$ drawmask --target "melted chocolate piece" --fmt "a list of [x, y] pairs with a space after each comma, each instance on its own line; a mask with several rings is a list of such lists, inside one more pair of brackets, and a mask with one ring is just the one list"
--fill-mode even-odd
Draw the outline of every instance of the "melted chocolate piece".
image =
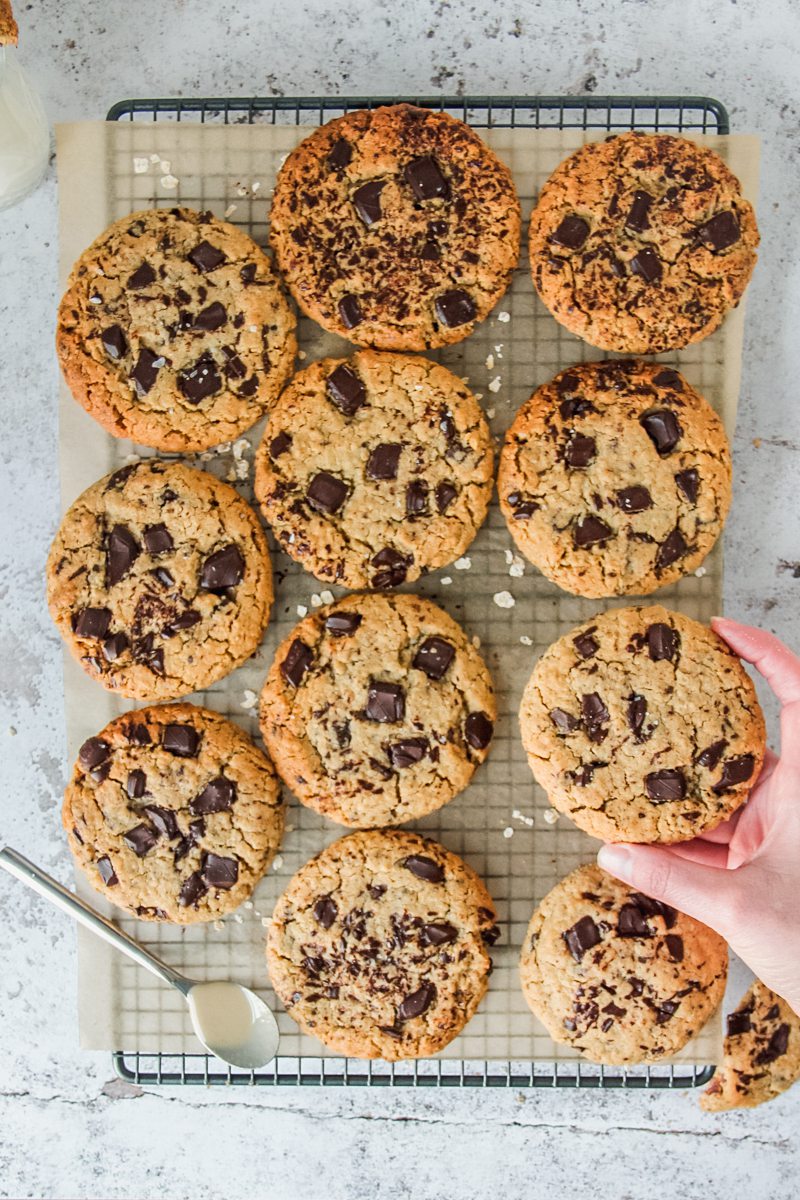
[[648, 648], [649, 656], [652, 661], [659, 661], [663, 660], [674, 661], [680, 641], [677, 631], [665, 623], [654, 623], [648, 627], [645, 634]]
[[183, 907], [196, 906], [199, 900], [205, 895], [208, 890], [207, 886], [203, 879], [201, 871], [194, 872], [184, 880], [179, 893], [178, 900], [178, 904]]
[[683, 939], [680, 935], [667, 934], [665, 937], [665, 942], [669, 954], [672, 960], [676, 962], [682, 962], [684, 957], [684, 944]]
[[145, 548], [150, 555], [157, 555], [171, 551], [174, 547], [173, 538], [164, 524], [156, 524], [145, 527], [143, 534], [143, 540]]
[[106, 571], [107, 585], [111, 587], [118, 583], [129, 571], [140, 554], [140, 546], [132, 534], [125, 526], [115, 525], [112, 529], [108, 539], [106, 554]]
[[575, 524], [573, 532], [573, 540], [576, 548], [585, 548], [589, 546], [602, 543], [612, 536], [612, 529], [604, 522], [591, 514], [582, 518]]
[[397, 1010], [397, 1021], [404, 1022], [415, 1018], [424, 1014], [436, 1000], [437, 993], [435, 985], [431, 982], [425, 980], [419, 989], [404, 998]]
[[662, 263], [656, 251], [651, 246], [645, 246], [633, 258], [630, 263], [631, 270], [647, 283], [659, 282], [662, 276]]
[[593, 657], [597, 652], [599, 648], [599, 644], [595, 638], [590, 635], [596, 630], [596, 626], [591, 628], [578, 635], [572, 639], [577, 653], [583, 659], [587, 659]]
[[591, 917], [587, 915], [581, 918], [570, 928], [561, 934], [571, 955], [579, 963], [586, 952], [601, 942], [601, 935], [597, 925]]
[[637, 513], [652, 507], [652, 498], [648, 489], [642, 486], [633, 486], [616, 492], [616, 503], [623, 512], [630, 513]]
[[352, 636], [362, 623], [362, 615], [349, 611], [332, 612], [325, 620], [325, 628], [333, 637]]
[[628, 700], [627, 715], [627, 721], [630, 729], [635, 735], [639, 735], [643, 726], [647, 711], [647, 701], [643, 696], [636, 694], [632, 694]]
[[643, 191], [636, 191], [625, 222], [626, 227], [640, 233], [650, 227], [648, 213], [655, 197]]
[[710, 770], [716, 768], [728, 743], [726, 739], [720, 739], [707, 747], [698, 755], [695, 761], [700, 765]]
[[474, 749], [483, 751], [489, 744], [493, 735], [494, 724], [484, 712], [474, 712], [467, 716], [464, 727], [464, 734], [467, 744]]
[[133, 381], [138, 398], [142, 398], [147, 395], [155, 384], [160, 367], [164, 364], [164, 358], [155, 354], [147, 348], [141, 348], [138, 358], [129, 377]]
[[715, 794], [720, 794], [746, 781], [752, 776], [755, 766], [755, 758], [750, 753], [725, 760], [721, 777], [712, 789]]
[[294, 639], [287, 655], [280, 667], [281, 673], [288, 683], [297, 688], [311, 665], [314, 657], [312, 649], [299, 639]]
[[359, 301], [354, 295], [346, 295], [338, 302], [338, 310], [341, 321], [347, 329], [355, 328], [363, 319], [363, 315]]
[[675, 448], [682, 435], [682, 430], [674, 413], [668, 409], [662, 409], [649, 412], [640, 419], [640, 423], [643, 427], [653, 443], [659, 455], [664, 458]]
[[559, 732], [564, 733], [571, 733], [581, 727], [581, 721], [570, 713], [560, 708], [554, 708], [549, 713], [551, 720]]
[[107, 662], [115, 662], [120, 656], [129, 647], [129, 640], [127, 636], [124, 632], [119, 632], [109, 635], [104, 641], [102, 647], [103, 656]]
[[123, 835], [123, 840], [138, 857], [145, 857], [158, 841], [159, 834], [147, 824], [142, 823]]
[[601, 727], [608, 723], [610, 716], [609, 712], [601, 697], [596, 693], [591, 693], [583, 696], [581, 702], [582, 719], [586, 734], [591, 742], [598, 743], [604, 741], [607, 731]]
[[565, 248], [575, 250], [583, 246], [590, 232], [589, 224], [583, 219], [575, 215], [567, 215], [561, 222], [552, 236], [552, 240]]
[[406, 166], [404, 172], [404, 178], [410, 186], [416, 200], [423, 201], [437, 198], [448, 199], [450, 195], [450, 188], [448, 182], [434, 158], [430, 156], [424, 156], [412, 160]]
[[218, 392], [223, 386], [222, 380], [218, 372], [216, 363], [210, 353], [205, 353], [191, 367], [178, 373], [178, 385], [181, 392], [188, 402], [192, 404], [198, 404], [204, 399]]
[[745, 1033], [750, 1032], [752, 1027], [750, 1015], [750, 1011], [738, 1011], [728, 1015], [727, 1020], [727, 1037], [733, 1037], [740, 1036]]
[[396, 743], [390, 744], [387, 749], [387, 753], [392, 766], [398, 769], [404, 769], [421, 761], [428, 752], [429, 744], [425, 738], [408, 738]]
[[115, 361], [121, 360], [128, 353], [128, 344], [120, 325], [112, 325], [103, 330], [100, 336], [102, 344], [109, 358]]
[[451, 943], [456, 940], [458, 933], [456, 927], [447, 922], [431, 922], [423, 926], [420, 932], [420, 940], [422, 944], [435, 947]]
[[371, 565], [381, 568], [372, 578], [371, 586], [376, 589], [383, 589], [398, 585], [405, 581], [410, 560], [396, 550], [387, 547], [378, 552], [371, 560]]
[[645, 785], [648, 796], [656, 803], [661, 803], [685, 799], [686, 793], [686, 780], [681, 770], [673, 768], [668, 768], [649, 773], [645, 778]]
[[84, 742], [80, 748], [78, 756], [79, 763], [86, 771], [90, 771], [109, 758], [111, 751], [109, 744], [103, 739], [96, 737], [91, 737]]
[[444, 325], [451, 328], [467, 324], [475, 319], [477, 312], [476, 305], [470, 296], [464, 291], [460, 289], [454, 289], [436, 296], [435, 305], [435, 310], [438, 320]]
[[230, 810], [237, 797], [236, 784], [222, 775], [211, 780], [206, 786], [194, 799], [189, 802], [189, 810], [194, 815], [205, 815]]
[[396, 723], [403, 720], [405, 712], [405, 694], [403, 688], [396, 684], [384, 681], [372, 680], [368, 687], [368, 694], [365, 715], [368, 720], [384, 723]]
[[157, 830], [170, 841], [178, 839], [181, 835], [175, 814], [170, 810], [154, 805], [145, 805], [143, 810]]
[[689, 548], [680, 529], [676, 526], [660, 546], [656, 556], [655, 565], [656, 570], [661, 570], [671, 565], [685, 555]]
[[412, 666], [422, 671], [432, 680], [436, 681], [441, 680], [451, 663], [455, 655], [455, 647], [443, 638], [432, 636], [423, 641], [419, 647], [412, 661]]
[[327, 161], [330, 167], [339, 172], [343, 171], [352, 160], [352, 146], [347, 140], [340, 138], [334, 142], [327, 156]]
[[149, 263], [143, 262], [131, 276], [127, 280], [126, 287], [131, 290], [138, 290], [147, 287], [156, 280], [156, 272]]
[[344, 415], [351, 417], [366, 401], [366, 389], [362, 381], [354, 370], [343, 362], [328, 377], [326, 383], [326, 390], [329, 398], [340, 410]]
[[380, 220], [382, 216], [380, 197], [385, 185], [385, 181], [371, 181], [358, 188], [353, 195], [352, 200], [357, 213], [364, 225], [368, 227]]
[[716, 252], [726, 249], [740, 240], [741, 233], [739, 223], [735, 214], [730, 211], [722, 211], [697, 228], [698, 235]]
[[203, 274], [213, 270], [226, 261], [226, 256], [222, 251], [212, 245], [204, 239], [187, 255], [187, 259]]
[[413, 480], [406, 487], [406, 516], [411, 518], [427, 514], [428, 504], [428, 484], [422, 480]]
[[144, 771], [140, 769], [133, 769], [128, 774], [126, 782], [126, 792], [129, 798], [134, 799], [142, 798], [146, 789], [146, 776]]
[[162, 738], [162, 745], [165, 750], [179, 757], [191, 758], [196, 756], [199, 748], [201, 737], [200, 733], [191, 726], [179, 724], [169, 724], [164, 727]]
[[118, 885], [119, 881], [112, 864], [110, 860], [107, 856], [103, 856], [96, 861], [96, 865], [101, 879], [106, 886], [111, 887]]
[[272, 459], [276, 459], [290, 448], [292, 444], [292, 437], [287, 433], [283, 431], [269, 442], [269, 453]]
[[620, 937], [647, 938], [652, 937], [652, 931], [646, 922], [645, 915], [638, 906], [632, 903], [626, 903], [621, 907], [618, 917], [617, 932]]
[[338, 907], [329, 895], [318, 899], [315, 904], [312, 911], [315, 919], [324, 929], [329, 929], [334, 922], [338, 914]]
[[371, 452], [366, 467], [366, 478], [377, 481], [393, 480], [397, 478], [398, 467], [403, 445], [392, 443], [378, 444]]
[[688, 501], [692, 503], [696, 503], [699, 487], [699, 472], [694, 468], [679, 472], [675, 476], [675, 480], [678, 487]]
[[570, 440], [565, 447], [563, 455], [565, 461], [571, 468], [584, 468], [590, 464], [596, 455], [596, 443], [594, 438], [580, 434], [573, 434]]
[[73, 630], [77, 637], [84, 638], [103, 638], [107, 633], [111, 620], [112, 615], [110, 610], [106, 608], [86, 608], [77, 613], [73, 621]]
[[456, 498], [458, 494], [457, 488], [451, 482], [443, 481], [436, 486], [435, 493], [437, 509], [440, 514], [444, 514]]
[[200, 576], [200, 587], [207, 591], [224, 591], [239, 584], [243, 578], [245, 566], [243, 557], [238, 547], [234, 544], [230, 543], [206, 558], [202, 566]]
[[323, 471], [316, 474], [309, 484], [306, 495], [309, 503], [316, 511], [328, 515], [333, 515], [340, 510], [347, 497], [348, 488], [345, 482], [327, 472]]
[[238, 879], [239, 864], [238, 859], [220, 856], [210, 852], [206, 852], [203, 857], [202, 872], [202, 878], [207, 887], [223, 890], [227, 890], [234, 886]]
[[411, 855], [405, 859], [402, 865], [418, 878], [427, 882], [438, 884], [444, 881], [445, 875], [443, 867], [429, 857], [422, 855]]
[[223, 326], [227, 323], [228, 317], [226, 309], [219, 301], [216, 301], [201, 311], [194, 319], [192, 327], [193, 329], [205, 331], [213, 331]]

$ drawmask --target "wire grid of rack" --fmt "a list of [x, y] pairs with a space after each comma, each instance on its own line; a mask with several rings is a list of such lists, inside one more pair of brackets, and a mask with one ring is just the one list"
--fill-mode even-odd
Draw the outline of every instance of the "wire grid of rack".
[[[208, 1055], [184, 1053], [150, 1053], [139, 1051], [116, 1051], [112, 1058], [119, 1077], [143, 1085], [304, 1085], [344, 1087], [529, 1088], [686, 1088], [700, 1085], [708, 1080], [714, 1068], [689, 1063], [626, 1069], [597, 1067], [581, 1062], [506, 1061], [441, 1058], [419, 1062], [389, 1064], [325, 1057], [280, 1055], [269, 1067], [253, 1072], [230, 1069]], [[701, 97], [403, 97], [413, 103], [450, 112], [480, 129], [520, 128], [614, 132], [633, 128], [651, 131], [722, 134], [730, 132], [727, 112], [718, 101]], [[233, 125], [249, 124], [316, 125], [352, 109], [396, 102], [399, 97], [279, 98], [232, 98], [133, 100], [119, 102], [108, 112], [108, 120], [134, 123], [143, 121]], [[447, 364], [461, 374], [467, 366], [456, 361]], [[456, 614], [469, 625], [469, 611]]]

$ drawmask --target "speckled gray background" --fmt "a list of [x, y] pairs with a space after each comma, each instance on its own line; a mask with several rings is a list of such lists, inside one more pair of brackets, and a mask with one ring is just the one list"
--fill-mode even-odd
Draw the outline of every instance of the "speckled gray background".
[[[736, 444], [737, 491], [726, 537], [729, 614], [766, 626], [800, 647], [800, 528], [797, 499], [800, 440], [800, 260], [797, 255], [800, 167], [800, 6], [796, 0], [543, 0], [539, 2], [450, 3], [445, 0], [277, 3], [272, 0], [42, 0], [16, 6], [23, 34], [23, 57], [41, 88], [52, 120], [101, 118], [114, 100], [133, 95], [473, 92], [711, 93], [728, 105], [734, 127], [763, 137], [760, 263], [750, 291], [743, 388]], [[800, 1090], [754, 1113], [712, 1118], [701, 1115], [691, 1094], [345, 1093], [338, 1091], [141, 1091], [113, 1081], [109, 1058], [76, 1050], [74, 930], [15, 884], [0, 878], [0, 1195], [11, 1197], [225, 1197], [382, 1197], [595, 1196], [603, 1200], [745, 1196], [795, 1200], [800, 1190]], [[0, 498], [0, 835], [65, 880], [70, 873], [57, 817], [64, 763], [59, 645], [44, 608], [41, 570], [56, 521], [56, 368], [51, 346], [56, 299], [56, 190], [53, 170], [37, 194], [0, 216], [0, 403], [2, 410]]]

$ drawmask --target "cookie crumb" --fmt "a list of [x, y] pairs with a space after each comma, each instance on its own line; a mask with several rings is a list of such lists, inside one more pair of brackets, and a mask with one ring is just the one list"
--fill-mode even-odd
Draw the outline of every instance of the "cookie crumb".
[[514, 607], [515, 603], [515, 599], [509, 591], [504, 590], [494, 594], [493, 599], [494, 603], [500, 608], [507, 609]]
[[489, 419], [493, 419], [496, 414], [496, 410], [493, 406], [486, 409], [486, 415]]
[[476, 649], [479, 649], [481, 645], [481, 640], [478, 635], [474, 635], [471, 640], [473, 645]]
[[470, 570], [472, 565], [470, 557], [465, 556], [458, 559], [453, 565], [458, 570]]
[[307, 352], [301, 349], [297, 351], [297, 356], [300, 361], [305, 361], [307, 358]]

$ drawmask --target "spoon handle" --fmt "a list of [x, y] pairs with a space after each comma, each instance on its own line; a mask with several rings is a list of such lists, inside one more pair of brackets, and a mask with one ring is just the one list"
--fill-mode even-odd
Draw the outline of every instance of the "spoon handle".
[[0, 850], [0, 866], [117, 949], [186, 995], [193, 983], [174, 970], [127, 935], [41, 869], [9, 846]]

